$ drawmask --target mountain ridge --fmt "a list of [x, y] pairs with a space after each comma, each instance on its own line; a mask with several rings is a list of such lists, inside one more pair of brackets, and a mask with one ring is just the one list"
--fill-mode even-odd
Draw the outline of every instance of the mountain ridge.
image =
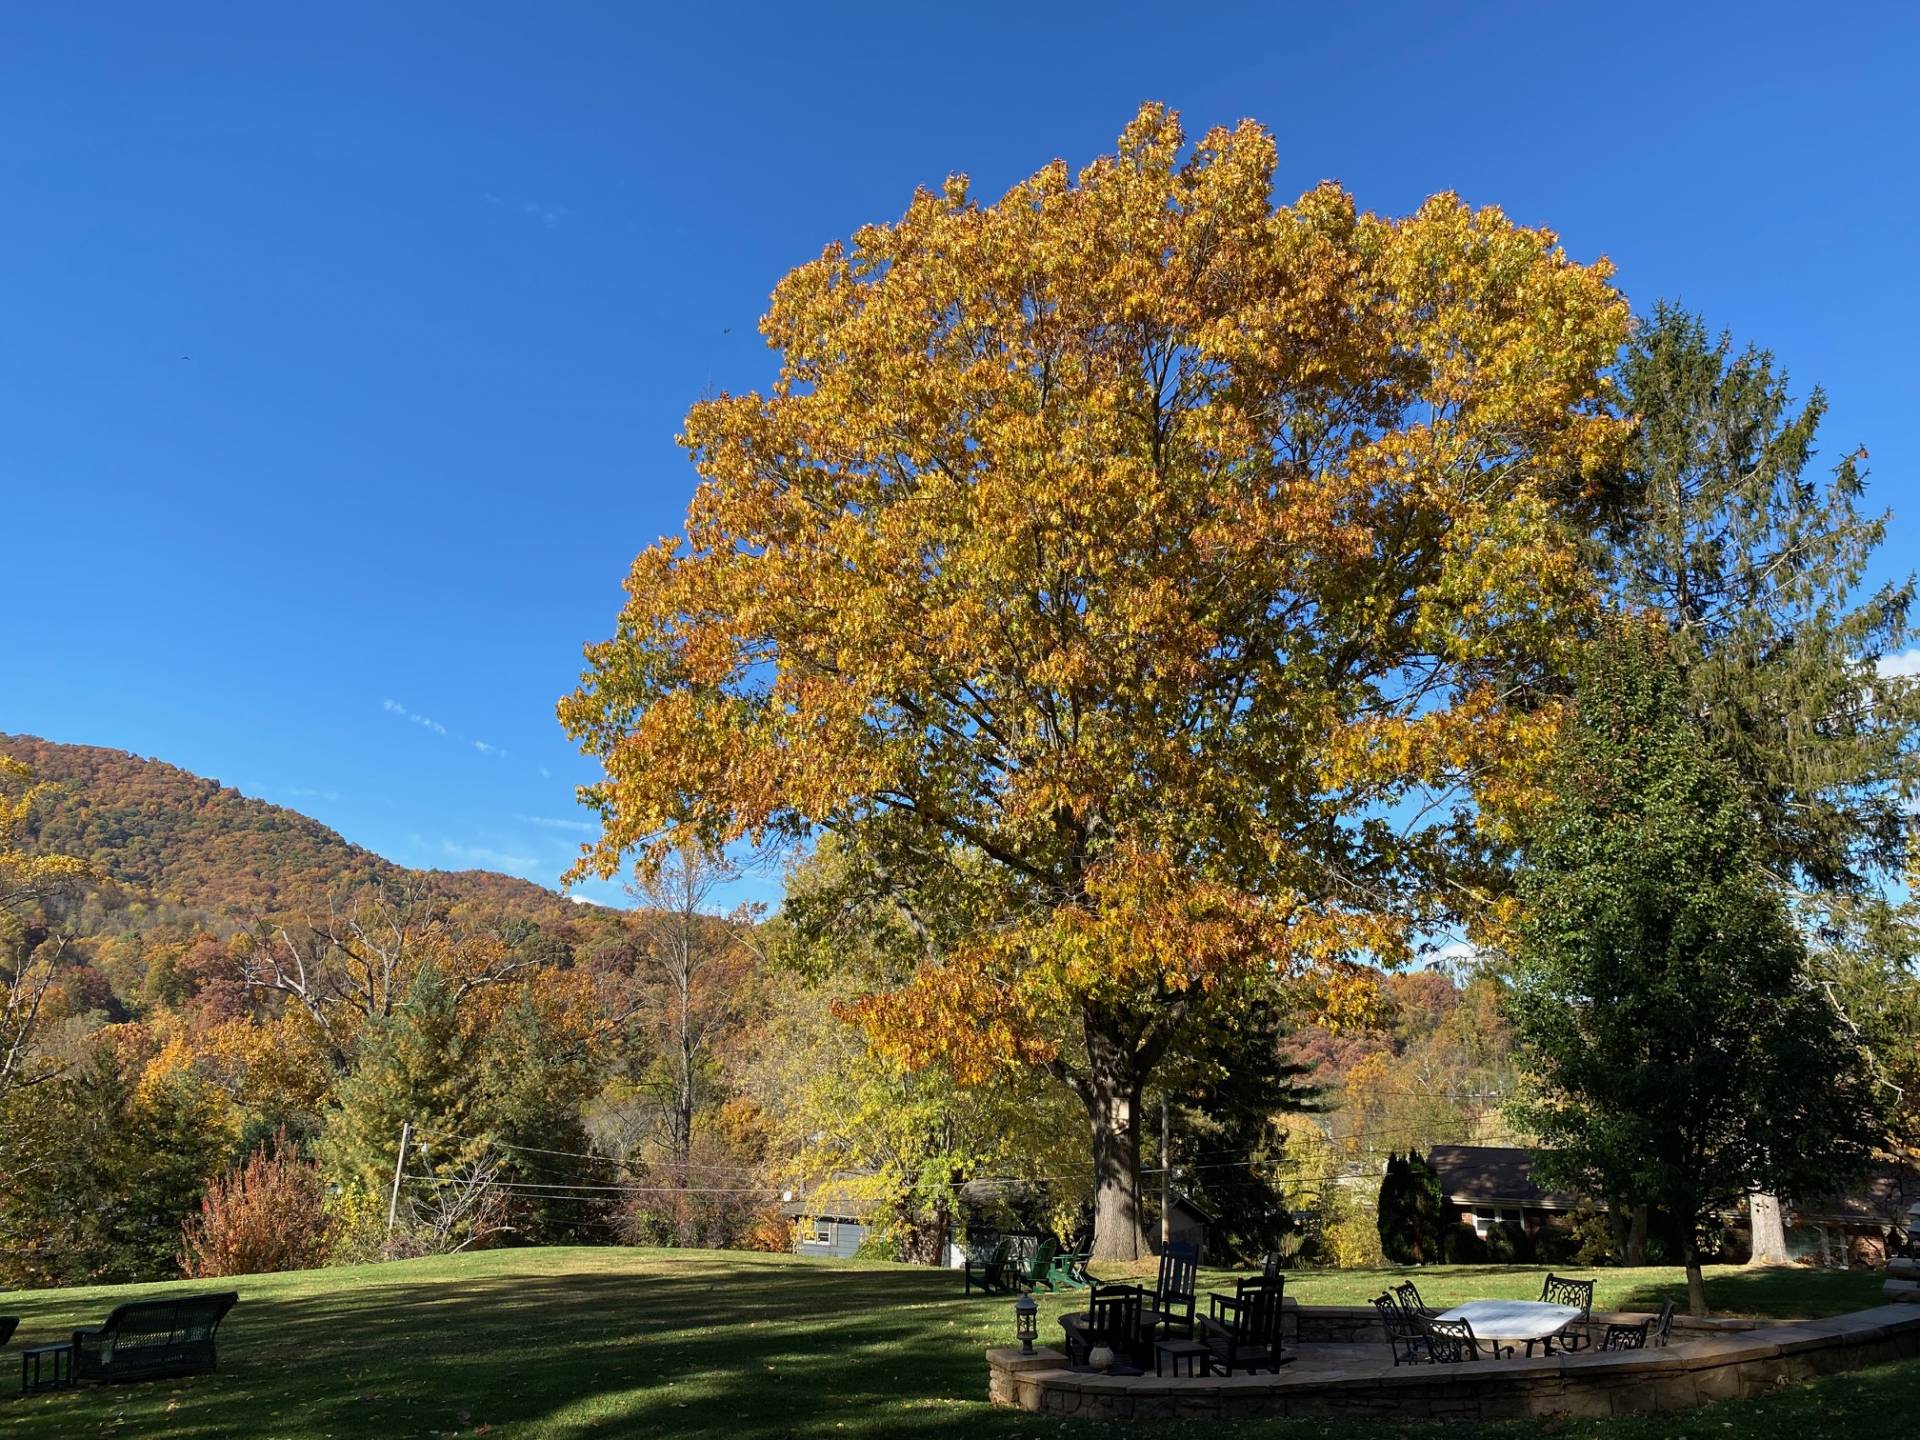
[[29, 833], [29, 848], [80, 856], [128, 895], [235, 923], [316, 906], [337, 886], [425, 877], [455, 900], [474, 900], [537, 916], [568, 905], [567, 897], [531, 881], [489, 870], [422, 870], [390, 861], [298, 810], [255, 797], [166, 761], [128, 751], [0, 732], [0, 752], [25, 763], [55, 792], [37, 808]]

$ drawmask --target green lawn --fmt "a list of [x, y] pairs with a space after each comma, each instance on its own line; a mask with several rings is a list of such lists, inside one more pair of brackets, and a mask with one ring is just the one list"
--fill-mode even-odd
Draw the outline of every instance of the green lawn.
[[[241, 1302], [221, 1330], [221, 1372], [188, 1380], [0, 1399], [0, 1434], [29, 1438], [118, 1435], [282, 1439], [490, 1434], [508, 1440], [646, 1436], [1010, 1437], [1095, 1433], [987, 1406], [982, 1349], [1009, 1341], [1009, 1300], [960, 1298], [958, 1276], [909, 1267], [743, 1254], [579, 1248], [517, 1251], [240, 1279]], [[1713, 1410], [1713, 1433], [1787, 1437], [1907, 1435], [1920, 1403], [1920, 1361]], [[1820, 1315], [1876, 1303], [1877, 1276], [1710, 1271], [1712, 1300], [1731, 1313]], [[99, 1320], [115, 1302], [175, 1287], [147, 1286], [35, 1292], [0, 1297], [0, 1311], [24, 1317], [14, 1347], [49, 1342], [75, 1324]], [[1428, 1300], [1537, 1294], [1540, 1270], [1445, 1267], [1415, 1272]], [[1646, 1440], [1705, 1434], [1701, 1416], [1589, 1425], [1485, 1427], [1475, 1434]], [[1272, 1438], [1461, 1435], [1458, 1430], [1301, 1422], [1207, 1427], [1203, 1430]], [[1305, 1303], [1360, 1303], [1397, 1274], [1306, 1272], [1289, 1283]], [[1598, 1304], [1642, 1306], [1678, 1289], [1674, 1271], [1602, 1271]], [[1043, 1327], [1048, 1333], [1070, 1298], [1043, 1298]], [[1202, 1426], [1131, 1430], [1135, 1435], [1200, 1436]]]

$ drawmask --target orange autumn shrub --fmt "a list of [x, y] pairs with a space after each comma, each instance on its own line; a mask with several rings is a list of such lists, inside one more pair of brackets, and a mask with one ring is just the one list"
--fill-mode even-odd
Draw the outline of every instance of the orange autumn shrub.
[[299, 1157], [289, 1144], [283, 1128], [246, 1161], [209, 1185], [199, 1213], [183, 1223], [182, 1272], [191, 1279], [316, 1268], [326, 1263], [333, 1228], [325, 1206], [326, 1188], [317, 1166]]

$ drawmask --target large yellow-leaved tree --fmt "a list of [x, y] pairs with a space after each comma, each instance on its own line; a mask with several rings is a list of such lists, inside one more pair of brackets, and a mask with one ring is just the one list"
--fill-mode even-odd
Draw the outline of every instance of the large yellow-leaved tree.
[[595, 645], [560, 718], [605, 774], [586, 794], [604, 821], [580, 868], [611, 876], [633, 852], [835, 832], [876, 886], [966, 907], [964, 934], [928, 952], [910, 980], [855, 1005], [878, 1049], [976, 1077], [1008, 1063], [1046, 1066], [1079, 1095], [1090, 1121], [1098, 1255], [1138, 1254], [1140, 1093], [1159, 1063], [1246, 998], [1358, 956], [1395, 957], [1419, 921], [1454, 903], [1473, 827], [1525, 800], [1525, 774], [1555, 723], [1535, 679], [1590, 604], [1577, 533], [1622, 441], [1603, 377], [1628, 324], [1606, 266], [1570, 262], [1551, 235], [1441, 195], [1402, 220], [1364, 214], [1332, 183], [1276, 207], [1272, 139], [1251, 122], [1188, 144], [1173, 113], [1146, 106], [1108, 155], [1074, 175], [1057, 162], [987, 205], [958, 177], [783, 278], [761, 327], [781, 366], [769, 392], [713, 397], [691, 409], [683, 438], [702, 479], [683, 531], [637, 557], [614, 638]]

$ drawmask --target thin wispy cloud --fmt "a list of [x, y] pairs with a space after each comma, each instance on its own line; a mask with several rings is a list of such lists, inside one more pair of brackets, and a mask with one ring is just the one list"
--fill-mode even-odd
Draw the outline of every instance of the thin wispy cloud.
[[443, 724], [427, 716], [412, 711], [399, 702], [389, 698], [382, 701], [382, 708], [389, 713], [399, 716], [442, 736], [446, 736], [449, 732]]
[[483, 191], [482, 198], [488, 205], [512, 210], [550, 230], [555, 229], [571, 213], [566, 206], [533, 199], [509, 200], [491, 191]]
[[483, 845], [465, 845], [449, 839], [442, 839], [439, 847], [442, 854], [463, 863], [493, 869], [522, 871], [536, 868], [540, 863], [537, 857], [514, 854]]
[[540, 766], [537, 771], [542, 779], [552, 779], [551, 772], [544, 766]]
[[474, 748], [482, 753], [499, 756], [504, 759], [508, 753], [505, 748], [492, 745], [483, 740], [475, 739], [473, 742]]
[[305, 786], [282, 787], [279, 793], [290, 797], [304, 799], [320, 799], [328, 801], [337, 801], [340, 797], [339, 792], [331, 789], [321, 789]]
[[577, 819], [539, 816], [520, 815], [515, 817], [519, 822], [549, 829], [560, 830], [587, 835], [598, 834], [599, 827], [591, 822]]

